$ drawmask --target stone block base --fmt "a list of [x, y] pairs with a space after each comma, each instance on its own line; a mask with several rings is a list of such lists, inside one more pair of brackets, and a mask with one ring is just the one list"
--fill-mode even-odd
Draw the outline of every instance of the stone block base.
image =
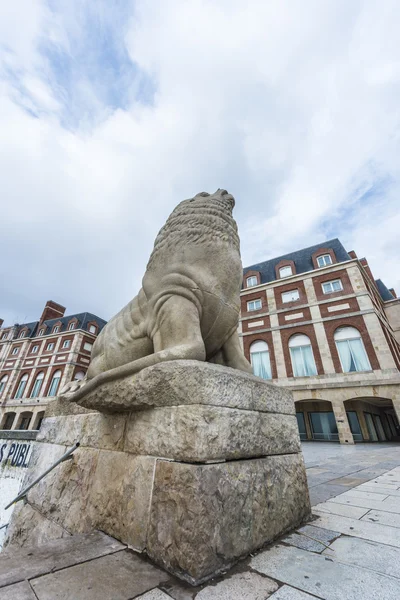
[[[99, 529], [149, 556], [154, 562], [191, 584], [197, 585], [232, 565], [235, 561], [297, 526], [310, 516], [310, 507], [305, 472], [294, 411], [290, 404], [287, 390], [282, 392], [282, 414], [278, 409], [281, 390], [256, 378], [223, 367], [193, 362], [184, 369], [186, 360], [154, 367], [158, 381], [170, 382], [157, 407], [153, 387], [149, 385], [147, 409], [144, 381], [153, 377], [143, 372], [140, 376], [140, 403], [132, 411], [121, 414], [105, 414], [57, 400], [51, 403], [33, 451], [25, 485], [47, 469], [77, 440], [81, 444], [73, 459], [62, 463], [28, 493], [27, 502], [16, 510], [8, 531], [8, 543], [24, 545], [50, 538]], [[172, 385], [182, 368], [187, 375], [185, 383], [187, 402], [185, 406], [181, 386]], [[132, 392], [133, 383], [127, 384], [128, 394]], [[210, 377], [201, 383], [208, 371]], [[219, 385], [225, 377], [225, 385]]]

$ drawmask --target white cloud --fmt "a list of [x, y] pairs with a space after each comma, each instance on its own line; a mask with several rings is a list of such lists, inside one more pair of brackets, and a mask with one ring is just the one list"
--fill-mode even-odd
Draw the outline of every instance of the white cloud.
[[[1, 296], [0, 316], [36, 318], [45, 300], [51, 298], [67, 305], [69, 311], [90, 310], [108, 318], [137, 291], [154, 238], [171, 209], [180, 200], [200, 191], [226, 187], [236, 195], [244, 261], [248, 264], [337, 236], [360, 256], [366, 255], [374, 272], [390, 286], [400, 288], [398, 233], [399, 111], [400, 50], [397, 39], [400, 8], [397, 2], [353, 1], [272, 1], [162, 0], [151, 2], [70, 2], [48, 6], [45, 2], [12, 2], [0, 7], [0, 44], [3, 60], [0, 106], [2, 145], [0, 180], [4, 207], [2, 213], [2, 248], [1, 279], [5, 290]], [[375, 194], [363, 197], [361, 192], [373, 189]]]

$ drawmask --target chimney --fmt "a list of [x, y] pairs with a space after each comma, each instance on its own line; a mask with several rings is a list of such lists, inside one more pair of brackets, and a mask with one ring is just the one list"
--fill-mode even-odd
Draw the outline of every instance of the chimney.
[[397, 299], [397, 295], [395, 290], [393, 289], [395, 288], [390, 288], [389, 291], [393, 296], [393, 297]]
[[47, 301], [40, 320], [40, 325], [46, 320], [60, 318], [64, 316], [66, 308], [59, 304], [55, 302], [50, 300], [51, 301]]
[[356, 259], [358, 258], [355, 252], [356, 251], [351, 250], [353, 251], [349, 251], [348, 253], [351, 258]]

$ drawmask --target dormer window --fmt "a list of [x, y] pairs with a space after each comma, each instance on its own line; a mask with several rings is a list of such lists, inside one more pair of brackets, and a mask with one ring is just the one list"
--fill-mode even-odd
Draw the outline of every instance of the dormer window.
[[292, 267], [289, 265], [288, 265], [280, 268], [279, 271], [280, 278], [284, 278], [292, 275], [293, 274]]
[[19, 338], [24, 338], [26, 334], [26, 331], [22, 331], [19, 336]]
[[323, 293], [326, 294], [342, 291], [343, 287], [342, 283], [340, 279], [336, 280], [334, 280], [326, 282], [322, 284]]
[[68, 330], [74, 330], [75, 326], [75, 323], [70, 323], [68, 327]]
[[43, 328], [39, 330], [38, 334], [39, 336], [43, 336], [44, 335], [44, 331], [45, 331]]
[[317, 258], [318, 267], [322, 268], [323, 267], [328, 266], [332, 264], [332, 259], [330, 255], [329, 254], [325, 254], [318, 257]]
[[2, 339], [5, 340], [7, 339], [8, 335], [8, 333], [4, 333], [2, 336]]
[[53, 329], [53, 333], [58, 333], [60, 329], [60, 328], [57, 324]]
[[257, 281], [257, 277], [255, 276], [251, 276], [247, 278], [246, 283], [247, 287], [251, 287], [256, 286], [258, 282]]

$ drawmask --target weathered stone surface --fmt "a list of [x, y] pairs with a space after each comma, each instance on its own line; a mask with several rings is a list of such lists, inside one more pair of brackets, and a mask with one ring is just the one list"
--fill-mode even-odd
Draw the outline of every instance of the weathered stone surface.
[[196, 600], [266, 600], [274, 592], [278, 589], [277, 583], [272, 580], [255, 573], [246, 572], [234, 575], [214, 585], [208, 586], [197, 594]]
[[37, 600], [37, 598], [33, 592], [28, 582], [24, 581], [24, 582], [19, 583], [0, 589], [0, 600]]
[[61, 540], [55, 539], [37, 545], [27, 542], [23, 548], [7, 550], [1, 553], [0, 568], [0, 588], [27, 579], [31, 579], [47, 573], [54, 572], [61, 569], [124, 549], [124, 545], [101, 532], [92, 532], [94, 533], [66, 537]]
[[136, 597], [136, 600], [170, 600], [171, 596], [168, 595], [159, 589], [155, 589], [148, 592], [147, 592], [143, 595]]
[[147, 455], [149, 454], [186, 462], [203, 462], [211, 460], [227, 460], [279, 454], [288, 454], [300, 451], [300, 445], [296, 417], [291, 415], [282, 415], [252, 411], [199, 405], [160, 408], [132, 413], [127, 423], [125, 451], [137, 454]]
[[88, 414], [95, 412], [97, 412], [92, 409], [87, 409], [75, 403], [70, 401], [67, 397], [60, 396], [48, 402], [45, 413], [45, 418], [50, 417], [54, 417], [71, 415]]
[[69, 383], [62, 393], [71, 393], [71, 398], [84, 406], [103, 409], [102, 405], [95, 406], [95, 396], [88, 401], [87, 396], [104, 383], [132, 375], [152, 365], [170, 360], [187, 359], [213, 362], [249, 373], [253, 370], [243, 354], [238, 335], [240, 300], [239, 296], [243, 276], [237, 226], [231, 214], [236, 201], [227, 191], [218, 189], [214, 194], [201, 193], [177, 205], [158, 235], [143, 278], [142, 287], [137, 296], [106, 324], [97, 338], [93, 348], [86, 381]]
[[161, 461], [157, 462], [153, 491], [147, 549], [149, 556], [161, 566], [193, 584], [198, 584], [243, 556], [299, 524], [311, 514], [301, 453], [285, 456], [272, 456], [268, 458], [207, 465], [198, 465]]
[[199, 404], [287, 414], [295, 414], [293, 399], [290, 391], [267, 382], [250, 374], [220, 366], [193, 360], [176, 360], [158, 364], [145, 369], [136, 375], [123, 378], [102, 385], [85, 396], [85, 406], [95, 408], [104, 412], [114, 412], [138, 410], [153, 407]]
[[47, 442], [68, 446], [72, 446], [75, 442], [79, 441], [80, 445], [90, 447], [102, 449], [119, 450], [123, 450], [124, 432], [126, 419], [125, 415], [106, 415], [96, 412], [86, 414], [81, 414], [75, 415], [46, 417], [43, 422], [36, 441]]
[[37, 596], [41, 600], [130, 600], [147, 591], [154, 588], [161, 582], [166, 580], [169, 576], [141, 559], [132, 552], [125, 550], [71, 567], [66, 569], [31, 580], [31, 584]]
[[42, 515], [28, 504], [19, 503], [14, 510], [13, 516], [7, 531], [7, 536], [5, 542], [5, 548], [24, 547], [28, 545], [36, 546], [40, 546], [50, 540], [67, 537], [69, 533], [59, 525], [50, 520]]
[[311, 596], [308, 594], [299, 590], [286, 585], [284, 585], [276, 592], [269, 598], [272, 600], [315, 600], [317, 596]]
[[100, 451], [90, 493], [90, 499], [86, 509], [88, 517], [94, 526], [128, 544], [135, 549], [141, 551], [145, 549], [156, 458], [141, 456], [134, 456], [118, 452]]
[[324, 555], [334, 557], [335, 561], [351, 564], [392, 577], [400, 578], [400, 548], [396, 548], [389, 545], [377, 543], [361, 539], [343, 536], [332, 543], [331, 548], [323, 552]]

